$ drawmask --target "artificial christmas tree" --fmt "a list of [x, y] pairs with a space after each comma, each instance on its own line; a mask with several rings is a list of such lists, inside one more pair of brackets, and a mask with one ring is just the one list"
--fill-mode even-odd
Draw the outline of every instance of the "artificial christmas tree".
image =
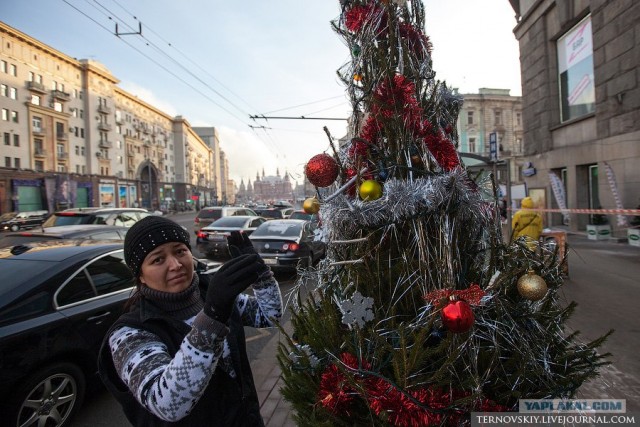
[[[456, 118], [463, 100], [435, 78], [430, 57], [431, 44], [424, 32], [424, 10], [421, 2], [397, 0], [341, 0], [341, 15], [332, 25], [351, 51], [351, 61], [337, 72], [347, 88], [353, 107], [348, 144], [313, 158], [306, 169], [311, 182], [317, 181], [322, 227], [318, 237], [327, 241], [327, 257], [314, 269], [300, 271], [298, 303], [292, 315], [293, 332], [280, 347], [278, 356], [285, 383], [281, 393], [292, 403], [299, 425], [381, 425], [414, 426], [467, 423], [470, 411], [507, 411], [517, 409], [518, 398], [571, 397], [585, 380], [597, 375], [597, 367], [607, 362], [595, 350], [605, 337], [586, 345], [578, 343], [573, 335], [566, 336], [563, 325], [575, 306], [562, 307], [557, 294], [562, 281], [558, 257], [542, 249], [532, 253], [522, 241], [504, 245], [492, 182], [476, 182], [467, 174], [456, 150]], [[305, 283], [314, 285], [306, 295]]]

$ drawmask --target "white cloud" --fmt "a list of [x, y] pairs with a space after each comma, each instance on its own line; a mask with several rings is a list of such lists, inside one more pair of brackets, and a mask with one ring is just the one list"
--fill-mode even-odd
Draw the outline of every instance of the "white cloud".
[[[257, 173], [262, 174], [263, 167], [266, 175], [275, 175], [278, 162], [276, 157], [255, 134], [249, 131], [243, 131], [223, 126], [217, 128], [219, 132], [221, 149], [225, 152], [230, 166], [230, 176], [238, 186], [242, 178], [246, 184], [248, 179], [254, 181]], [[281, 174], [285, 172], [281, 170]]]
[[177, 108], [173, 106], [170, 102], [158, 98], [153, 91], [131, 82], [122, 81], [119, 85], [121, 88], [140, 99], [165, 113], [171, 116], [179, 115]]

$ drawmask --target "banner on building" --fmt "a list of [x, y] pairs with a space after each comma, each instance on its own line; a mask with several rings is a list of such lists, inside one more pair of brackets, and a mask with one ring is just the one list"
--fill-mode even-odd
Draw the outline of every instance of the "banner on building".
[[[608, 163], [604, 162], [606, 172], [608, 181], [617, 209], [623, 209], [622, 201], [619, 195], [615, 175], [612, 169]], [[617, 225], [621, 227], [627, 227], [627, 221], [625, 215], [617, 215]]]

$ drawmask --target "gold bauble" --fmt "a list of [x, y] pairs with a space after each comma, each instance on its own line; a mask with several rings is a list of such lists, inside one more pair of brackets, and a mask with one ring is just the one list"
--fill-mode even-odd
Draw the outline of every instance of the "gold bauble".
[[376, 200], [382, 196], [382, 187], [377, 181], [373, 180], [366, 180], [360, 185], [359, 189], [360, 199], [367, 201]]
[[313, 197], [311, 197], [304, 200], [303, 205], [303, 209], [306, 213], [311, 214], [317, 214], [320, 208], [320, 204], [317, 198]]
[[546, 295], [548, 288], [546, 283], [543, 278], [536, 274], [533, 269], [529, 269], [527, 273], [518, 279], [517, 288], [520, 295], [527, 300], [536, 301], [540, 300]]

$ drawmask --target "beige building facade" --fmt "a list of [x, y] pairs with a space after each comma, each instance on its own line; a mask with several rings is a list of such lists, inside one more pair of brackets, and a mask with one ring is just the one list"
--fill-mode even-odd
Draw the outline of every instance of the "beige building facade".
[[[0, 212], [36, 210], [56, 210], [69, 207], [98, 206], [139, 206], [154, 209], [169, 209], [219, 204], [224, 196], [220, 183], [227, 182], [228, 166], [223, 167], [224, 154], [219, 147], [219, 137], [214, 145], [207, 144], [183, 116], [173, 117], [118, 87], [119, 80], [103, 65], [93, 60], [77, 60], [5, 24], [0, 21], [0, 95], [2, 150], [0, 165]], [[65, 188], [66, 194], [60, 195], [60, 188]]]

